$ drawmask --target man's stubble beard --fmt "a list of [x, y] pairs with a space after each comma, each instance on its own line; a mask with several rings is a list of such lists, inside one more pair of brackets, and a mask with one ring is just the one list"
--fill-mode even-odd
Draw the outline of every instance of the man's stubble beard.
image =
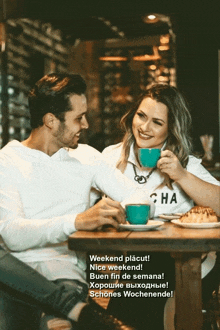
[[[73, 144], [72, 144], [73, 142], [72, 141], [68, 143], [69, 142], [65, 142], [64, 135], [64, 131], [65, 133], [66, 127], [65, 122], [61, 122], [59, 125], [59, 126], [55, 134], [54, 135], [57, 139], [58, 142], [59, 140], [62, 145], [61, 148], [64, 147], [62, 148], [67, 148], [76, 149], [78, 146], [78, 142], [77, 142]], [[75, 135], [73, 138], [74, 139]]]

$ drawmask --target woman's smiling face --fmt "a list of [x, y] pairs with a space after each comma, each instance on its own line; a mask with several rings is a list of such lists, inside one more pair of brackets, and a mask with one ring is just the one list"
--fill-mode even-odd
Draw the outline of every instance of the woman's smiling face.
[[132, 124], [132, 129], [136, 142], [138, 148], [161, 148], [168, 136], [168, 110], [166, 105], [148, 97], [143, 99], [141, 103], [134, 116]]

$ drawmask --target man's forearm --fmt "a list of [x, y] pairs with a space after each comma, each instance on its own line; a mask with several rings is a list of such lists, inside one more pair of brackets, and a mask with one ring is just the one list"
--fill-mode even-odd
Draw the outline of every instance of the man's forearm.
[[59, 216], [48, 219], [29, 219], [23, 218], [18, 214], [12, 214], [8, 220], [6, 217], [3, 218], [3, 211], [1, 210], [0, 216], [2, 220], [3, 219], [6, 218], [5, 224], [1, 231], [1, 235], [5, 243], [10, 250], [18, 252], [26, 250], [32, 248], [45, 246], [47, 244], [56, 244], [65, 241], [71, 233], [75, 231], [75, 214], [71, 215], [67, 215]]

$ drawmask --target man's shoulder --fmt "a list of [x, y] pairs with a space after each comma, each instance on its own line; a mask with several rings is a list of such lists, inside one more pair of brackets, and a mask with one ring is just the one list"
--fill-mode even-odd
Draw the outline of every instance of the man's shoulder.
[[7, 145], [3, 147], [0, 151], [0, 163], [2, 166], [5, 165], [7, 166], [8, 165], [11, 163], [13, 163], [13, 153], [11, 152], [11, 148], [10, 148], [7, 143]]
[[0, 176], [1, 186], [5, 180], [8, 180], [12, 178], [14, 174], [14, 170], [17, 165], [19, 162], [13, 154], [8, 146], [7, 144], [6, 146], [1, 149], [0, 152]]
[[4, 169], [4, 173], [8, 172], [13, 173], [15, 173], [15, 169], [23, 169], [26, 167], [27, 163], [23, 157], [23, 155], [21, 151], [22, 146], [20, 142], [15, 140], [13, 140], [3, 147], [0, 151], [0, 166], [3, 171]]

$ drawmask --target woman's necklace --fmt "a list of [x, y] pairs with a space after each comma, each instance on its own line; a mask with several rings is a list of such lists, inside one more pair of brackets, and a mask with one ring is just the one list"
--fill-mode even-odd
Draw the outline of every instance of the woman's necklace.
[[131, 165], [133, 165], [134, 173], [135, 173], [134, 180], [138, 182], [139, 184], [143, 184], [146, 183], [150, 176], [156, 169], [156, 167], [152, 168], [152, 169], [148, 174], [147, 176], [138, 175], [134, 164]]

